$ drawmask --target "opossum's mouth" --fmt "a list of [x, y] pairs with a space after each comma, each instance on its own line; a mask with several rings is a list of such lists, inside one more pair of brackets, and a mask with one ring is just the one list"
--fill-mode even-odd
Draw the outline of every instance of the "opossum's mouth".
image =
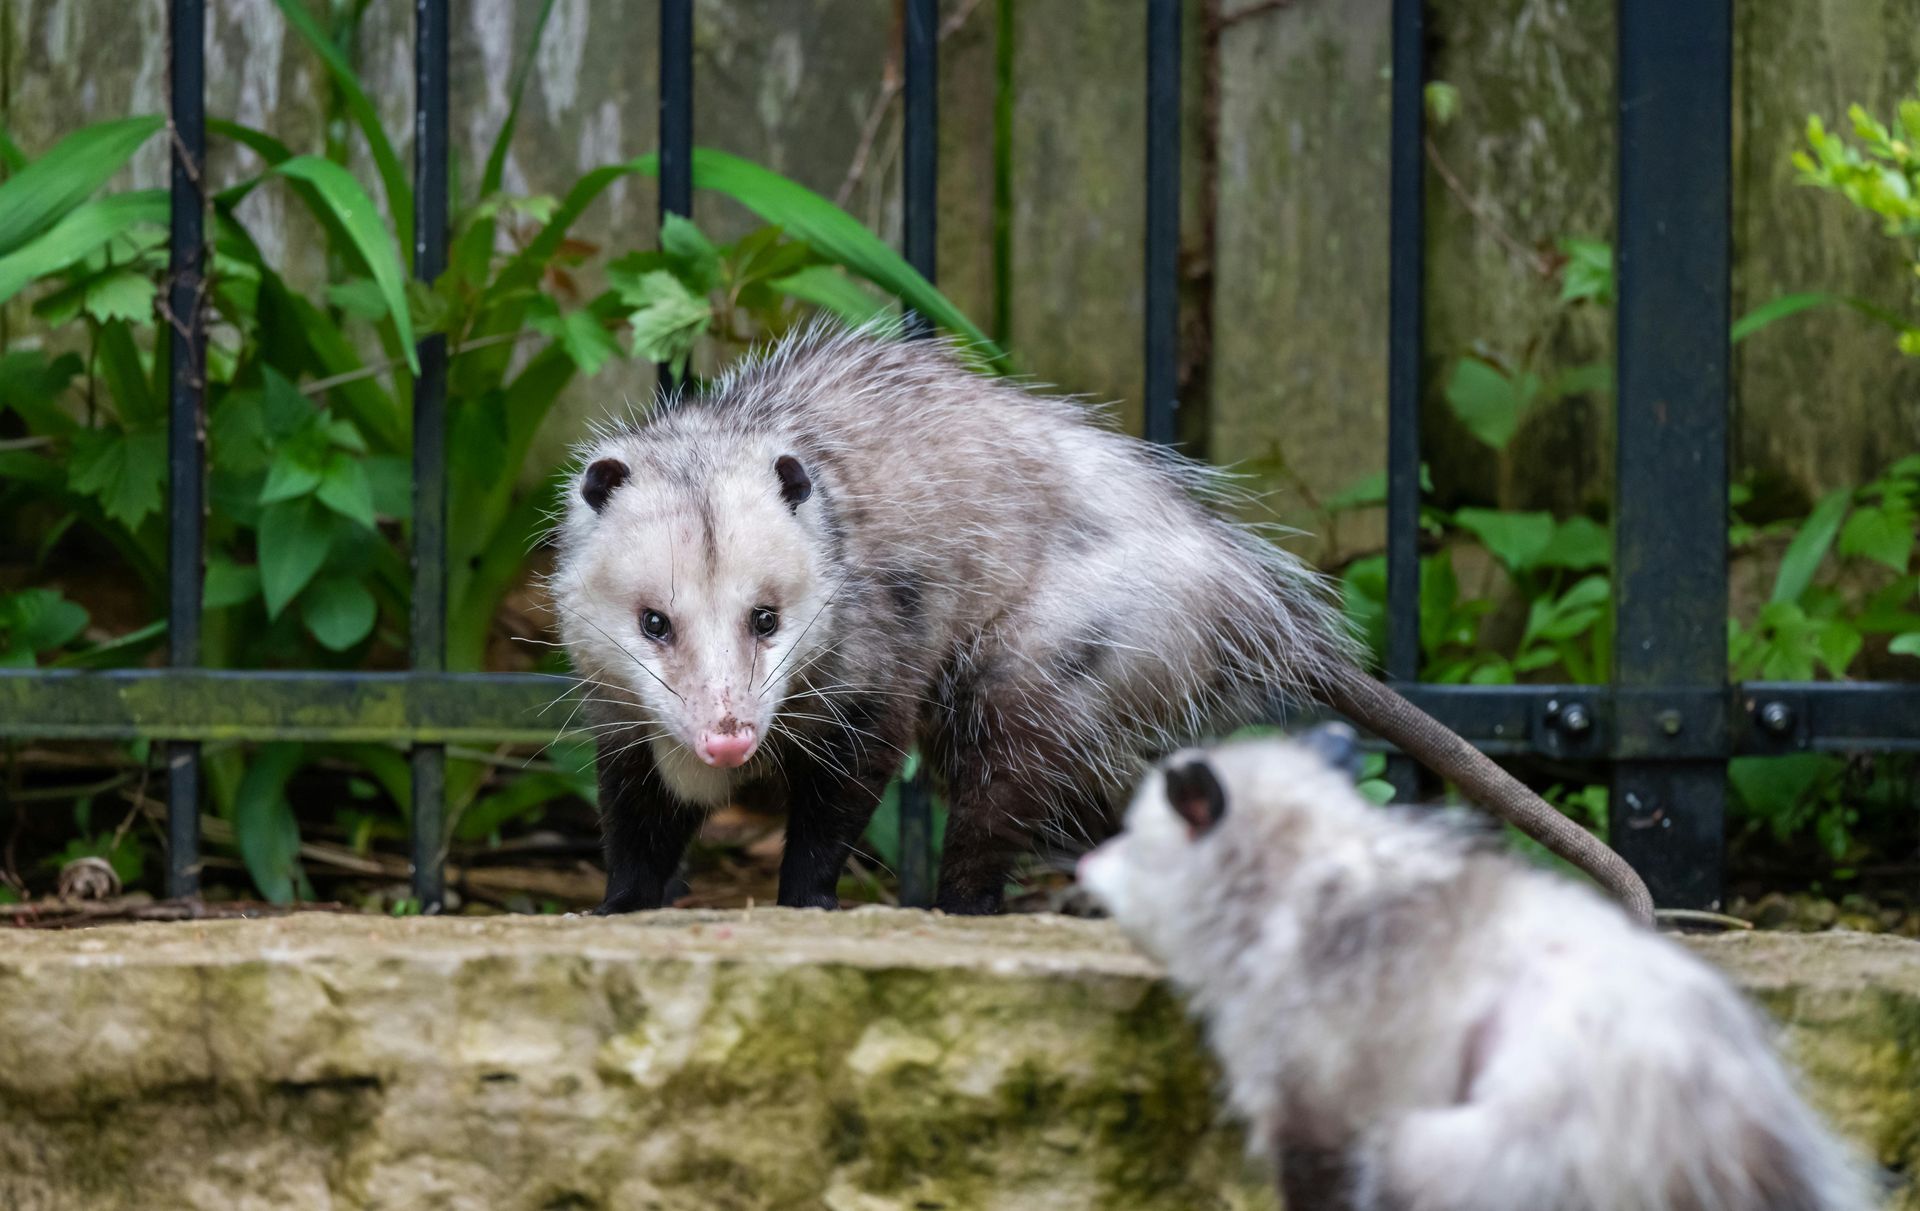
[[751, 724], [743, 723], [729, 717], [713, 728], [703, 730], [693, 748], [696, 756], [703, 762], [716, 768], [736, 768], [746, 763], [756, 750], [760, 739], [758, 730]]

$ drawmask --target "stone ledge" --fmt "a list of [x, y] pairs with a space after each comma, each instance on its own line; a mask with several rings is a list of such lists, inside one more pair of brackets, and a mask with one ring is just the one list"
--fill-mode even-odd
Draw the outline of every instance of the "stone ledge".
[[[1108, 924], [1033, 916], [970, 921], [876, 908], [834, 915], [762, 909], [744, 913], [661, 913], [622, 918], [393, 919], [326, 915], [0, 936], [0, 1207], [787, 1208], [1272, 1208], [1271, 1197], [1211, 1098], [1212, 1074], [1177, 1003]], [[1699, 943], [1782, 1019], [1823, 1106], [1889, 1163], [1920, 1163], [1920, 944], [1863, 934], [1729, 936]]]

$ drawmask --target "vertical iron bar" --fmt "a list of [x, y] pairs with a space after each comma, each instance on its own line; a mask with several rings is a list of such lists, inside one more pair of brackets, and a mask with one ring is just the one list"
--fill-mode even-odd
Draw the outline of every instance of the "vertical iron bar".
[[[662, 225], [669, 214], [691, 217], [692, 195], [693, 99], [692, 0], [661, 0], [660, 15], [659, 83], [658, 210]], [[668, 365], [657, 367], [657, 378], [662, 390], [673, 391], [678, 384]]]
[[[413, 418], [414, 521], [410, 660], [415, 671], [439, 672], [445, 669], [446, 561], [445, 399], [447, 358], [444, 336], [432, 335], [418, 343], [420, 371], [414, 387]], [[413, 266], [416, 279], [431, 283], [446, 267], [449, 203], [448, 0], [416, 0], [415, 200]], [[414, 895], [423, 913], [439, 912], [444, 902], [445, 821], [444, 816], [445, 746], [417, 745], [412, 752], [412, 880]]]
[[[1420, 671], [1419, 597], [1420, 593], [1419, 536], [1421, 437], [1420, 431], [1424, 337], [1424, 0], [1393, 0], [1390, 171], [1390, 262], [1386, 542], [1388, 567], [1385, 669], [1389, 681], [1417, 683]], [[1400, 799], [1412, 799], [1418, 793], [1418, 771], [1412, 759], [1397, 755], [1389, 760], [1388, 775]]]
[[[904, 117], [902, 180], [904, 254], [911, 266], [930, 282], [936, 281], [938, 26], [938, 0], [905, 0], [903, 105]], [[913, 776], [901, 784], [899, 800], [900, 903], [910, 907], [927, 907], [933, 902], [932, 817], [929, 775], [923, 760]], [[917, 338], [932, 335], [932, 325], [916, 314], [907, 315], [908, 334]]]
[[[693, 0], [661, 0], [659, 57], [658, 218], [663, 227], [668, 214], [692, 217], [693, 83]], [[685, 858], [669, 884], [665, 899], [669, 907], [688, 893]], [[668, 365], [655, 367], [659, 390], [674, 392], [680, 384]]]
[[[1732, 0], [1618, 0], [1618, 368], [1615, 682], [1623, 688], [1725, 689], [1727, 671], [1725, 629], [1728, 589], [1726, 562], [1732, 45]], [[1611, 842], [1641, 872], [1660, 904], [1683, 907], [1717, 907], [1721, 897], [1726, 764], [1724, 759], [1621, 762], [1615, 769], [1611, 799]], [[1665, 725], [1669, 735], [1717, 725], [1676, 711]]]
[[[204, 249], [204, 8], [202, 0], [171, 0], [169, 21], [171, 178], [168, 296], [170, 355], [168, 456], [169, 464], [169, 664], [187, 669], [199, 663], [202, 595], [204, 480], [204, 332], [202, 316]], [[199, 746], [194, 743], [170, 743], [165, 746], [168, 774], [168, 895], [176, 897], [196, 896], [200, 890], [199, 827]]]
[[1147, 107], [1145, 285], [1145, 427], [1148, 440], [1172, 444], [1176, 439], [1178, 319], [1178, 263], [1180, 224], [1181, 0], [1147, 0]]

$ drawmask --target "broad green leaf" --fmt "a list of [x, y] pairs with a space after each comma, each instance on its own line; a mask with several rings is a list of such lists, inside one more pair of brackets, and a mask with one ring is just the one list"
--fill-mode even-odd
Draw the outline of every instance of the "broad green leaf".
[[333, 445], [356, 454], [364, 455], [368, 453], [368, 446], [358, 429], [349, 420], [328, 418], [324, 421], [323, 430], [327, 438]]
[[590, 311], [578, 310], [562, 314], [550, 298], [542, 295], [528, 309], [527, 322], [533, 329], [554, 339], [587, 377], [594, 377], [606, 362], [619, 354], [618, 344]]
[[810, 266], [771, 280], [770, 285], [781, 293], [831, 312], [850, 325], [863, 325], [891, 312], [888, 304], [876, 298], [841, 270], [828, 266]]
[[209, 133], [233, 140], [254, 153], [269, 167], [293, 158], [295, 153], [282, 141], [265, 131], [228, 120], [209, 116], [206, 123]]
[[1898, 573], [1905, 573], [1915, 540], [1914, 517], [1903, 510], [1871, 505], [1864, 505], [1855, 509], [1839, 535], [1839, 550], [1845, 555], [1866, 557], [1889, 567]]
[[[0, 255], [0, 303], [12, 298], [33, 281], [63, 269], [91, 255], [114, 238], [141, 224], [165, 225], [168, 220], [167, 193], [161, 190], [145, 190], [114, 195], [80, 205], [65, 213], [50, 229]], [[0, 194], [21, 178], [0, 186]], [[4, 224], [4, 211], [0, 211], [0, 225]]]
[[210, 610], [230, 607], [250, 600], [260, 594], [260, 575], [257, 566], [237, 564], [223, 554], [214, 551], [207, 557], [203, 593], [203, 607]]
[[165, 425], [165, 408], [153, 392], [147, 369], [129, 326], [125, 322], [116, 320], [103, 323], [98, 332], [97, 360], [102, 378], [108, 387], [122, 423], [128, 428], [155, 427]]
[[0, 409], [11, 409], [24, 420], [30, 432], [42, 435], [62, 435], [74, 432], [80, 426], [59, 406], [59, 398], [81, 371], [83, 364], [77, 353], [66, 353], [51, 359], [44, 349], [16, 349], [0, 354]]
[[130, 431], [86, 430], [76, 434], [67, 478], [72, 490], [98, 499], [106, 516], [136, 530], [143, 519], [160, 508], [166, 473], [166, 435], [162, 429], [141, 428]]
[[298, 862], [300, 841], [298, 826], [285, 794], [285, 787], [302, 760], [303, 750], [299, 744], [279, 743], [264, 745], [252, 760], [234, 795], [232, 814], [237, 846], [248, 871], [261, 895], [273, 903], [290, 903], [303, 876]]
[[277, 618], [288, 603], [304, 588], [325, 561], [334, 533], [330, 513], [310, 497], [268, 504], [262, 511], [258, 534], [258, 555], [263, 593], [269, 616]]
[[[345, 105], [365, 138], [383, 185], [400, 248], [410, 250], [413, 244], [413, 198], [410, 175], [398, 157], [361, 82], [338, 46], [326, 35], [308, 9], [304, 0], [275, 0], [289, 24], [319, 56], [341, 92]], [[368, 217], [377, 223], [369, 204]]]
[[0, 596], [0, 632], [4, 632], [6, 646], [11, 649], [23, 650], [30, 655], [62, 647], [77, 637], [85, 629], [90, 616], [83, 607], [65, 598], [58, 590], [47, 588], [31, 588]]
[[317, 579], [301, 597], [302, 619], [310, 633], [324, 646], [333, 651], [344, 651], [355, 646], [370, 634], [377, 619], [377, 606], [374, 598], [361, 581], [351, 576], [334, 574]]
[[367, 488], [372, 496], [372, 510], [376, 516], [388, 516], [405, 520], [413, 515], [413, 463], [396, 455], [373, 455], [362, 464], [367, 470]]
[[1889, 642], [1888, 651], [1893, 654], [1910, 656], [1920, 658], [1920, 631], [1911, 631], [1896, 636]]
[[1435, 80], [1428, 82], [1424, 89], [1424, 100], [1426, 112], [1434, 129], [1441, 129], [1447, 126], [1459, 112], [1461, 100], [1458, 88], [1450, 83]]
[[637, 307], [628, 317], [632, 332], [632, 351], [634, 355], [670, 365], [676, 374], [680, 373], [697, 339], [705, 330], [712, 317], [711, 305], [705, 297], [692, 294], [673, 273], [661, 270], [648, 273], [640, 277], [632, 294], [623, 292], [623, 300]]
[[[419, 374], [414, 334], [406, 302], [406, 274], [370, 197], [345, 168], [316, 156], [301, 156], [278, 165], [275, 172], [311, 184], [354, 243], [380, 291], [410, 369]], [[284, 9], [297, 0], [279, 0]], [[403, 243], [411, 237], [402, 231]]]
[[344, 452], [334, 451], [328, 459], [316, 493], [317, 498], [335, 512], [371, 530], [376, 526], [371, 487], [365, 468], [361, 461]]
[[1514, 572], [1522, 572], [1531, 569], [1556, 535], [1556, 524], [1551, 515], [1543, 512], [1507, 512], [1463, 507], [1455, 513], [1455, 520], [1463, 528], [1474, 534], [1505, 567]]
[[309, 431], [314, 423], [315, 407], [292, 382], [272, 366], [263, 366], [262, 387], [259, 404], [264, 432], [273, 444], [288, 442]]
[[1611, 558], [1611, 539], [1608, 529], [1582, 516], [1577, 516], [1556, 525], [1551, 538], [1534, 558], [1535, 566], [1565, 568], [1578, 571], [1609, 566]]
[[1456, 415], [1475, 437], [1496, 450], [1505, 448], [1516, 432], [1523, 406], [1522, 398], [1513, 380], [1492, 365], [1475, 358], [1462, 358], [1457, 362], [1445, 390], [1445, 396]]
[[163, 119], [153, 114], [93, 124], [69, 134], [42, 156], [0, 183], [0, 258], [8, 255], [59, 222], [124, 166], [138, 148], [163, 125]]
[[1843, 765], [1840, 759], [1824, 754], [1804, 753], [1775, 757], [1741, 757], [1729, 761], [1728, 776], [1740, 804], [1750, 813], [1785, 831], [1782, 825], [1792, 826], [1794, 814], [1821, 784], [1839, 773]]
[[94, 279], [85, 290], [83, 308], [88, 314], [103, 322], [117, 319], [132, 323], [145, 323], [153, 320], [153, 305], [157, 292], [157, 285], [149, 275], [133, 270], [121, 270]]
[[1567, 237], [1559, 242], [1560, 249], [1568, 258], [1562, 277], [1561, 302], [1569, 302], [1590, 300], [1604, 306], [1611, 305], [1615, 288], [1613, 246], [1606, 241]]
[[1736, 344], [1776, 321], [1816, 308], [1846, 302], [1839, 296], [1824, 292], [1806, 292], [1781, 296], [1749, 312], [1732, 325], [1730, 341]]
[[1806, 590], [1819, 566], [1832, 546], [1851, 503], [1852, 493], [1847, 489], [1837, 489], [1820, 500], [1785, 552], [1770, 599], [1772, 603], [1796, 602]]
[[325, 466], [324, 455], [315, 450], [312, 442], [291, 442], [277, 449], [258, 502], [265, 505], [307, 496], [319, 487]]
[[376, 322], [388, 315], [388, 302], [378, 283], [367, 278], [356, 278], [327, 286], [328, 301], [348, 314], [370, 322]]
[[1520, 647], [1528, 648], [1537, 640], [1564, 643], [1587, 633], [1604, 615], [1610, 596], [1610, 584], [1606, 577], [1593, 576], [1582, 579], [1557, 598], [1533, 601]]
[[1857, 628], [1838, 620], [1828, 620], [1821, 624], [1815, 634], [1815, 646], [1821, 660], [1834, 678], [1845, 678], [1847, 671], [1863, 645], [1863, 637]]
[[675, 269], [686, 279], [693, 290], [701, 294], [712, 290], [717, 283], [720, 266], [720, 253], [693, 222], [679, 215], [669, 213], [663, 220], [659, 237], [661, 249]]

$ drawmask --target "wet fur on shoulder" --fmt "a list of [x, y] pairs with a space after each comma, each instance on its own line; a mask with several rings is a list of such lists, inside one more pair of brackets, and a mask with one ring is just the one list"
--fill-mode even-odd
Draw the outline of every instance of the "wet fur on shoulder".
[[[1252, 1144], [1278, 1161], [1289, 1208], [1346, 1207], [1377, 1211], [1860, 1211], [1874, 1204], [1860, 1167], [1806, 1106], [1773, 1049], [1769, 1027], [1722, 976], [1676, 944], [1638, 926], [1588, 889], [1522, 865], [1442, 818], [1371, 808], [1343, 775], [1302, 744], [1265, 739], [1176, 755], [1141, 784], [1121, 835], [1082, 860], [1081, 879], [1190, 995], [1224, 1067], [1231, 1104], [1252, 1126]], [[1191, 787], [1211, 778], [1212, 821], [1194, 828]]]

